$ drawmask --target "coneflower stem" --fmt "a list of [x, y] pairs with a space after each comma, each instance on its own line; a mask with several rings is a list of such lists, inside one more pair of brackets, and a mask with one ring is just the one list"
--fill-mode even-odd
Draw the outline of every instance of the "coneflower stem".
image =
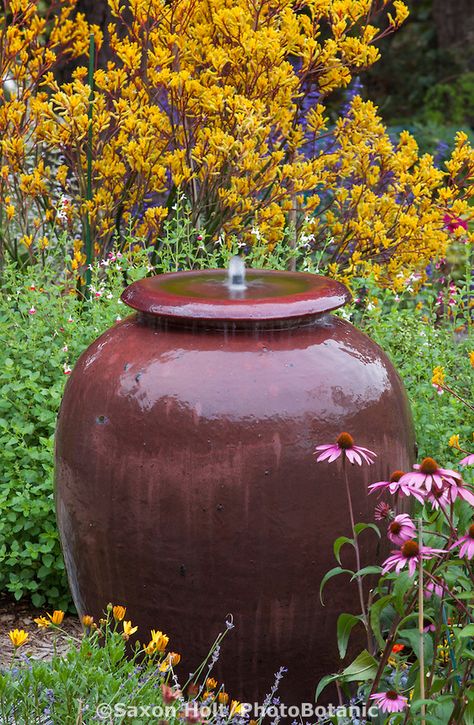
[[[420, 516], [419, 523], [419, 559], [418, 566], [419, 570], [418, 593], [418, 617], [419, 639], [419, 657], [420, 699], [425, 700], [425, 684], [424, 661], [424, 596], [423, 571], [422, 544], [423, 537], [422, 528], [422, 519]], [[425, 721], [426, 707], [424, 702], [421, 707], [421, 725], [425, 725]]]
[[361, 611], [364, 625], [366, 629], [369, 652], [371, 646], [369, 632], [369, 627], [364, 600], [364, 596], [362, 583], [362, 579], [359, 574], [361, 567], [360, 554], [357, 536], [355, 529], [355, 524], [350, 490], [346, 462], [346, 454], [344, 450], [342, 458], [343, 471], [348, 503], [356, 560], [356, 579], [358, 588]]

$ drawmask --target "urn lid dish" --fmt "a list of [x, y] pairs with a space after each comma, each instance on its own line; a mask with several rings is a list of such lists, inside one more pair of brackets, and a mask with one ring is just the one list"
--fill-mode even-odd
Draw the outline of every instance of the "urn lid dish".
[[307, 273], [266, 270], [246, 270], [245, 283], [232, 285], [226, 270], [212, 270], [169, 273], [146, 278], [133, 283], [122, 293], [122, 301], [137, 311], [164, 318], [201, 321], [217, 321], [243, 323], [309, 318], [339, 308], [348, 302], [352, 296], [342, 283], [323, 276]]

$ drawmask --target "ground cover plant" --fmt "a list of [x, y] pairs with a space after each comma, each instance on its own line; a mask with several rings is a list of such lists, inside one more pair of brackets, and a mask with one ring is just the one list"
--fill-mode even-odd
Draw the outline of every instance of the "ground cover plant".
[[[82, 638], [72, 639], [69, 652], [64, 657], [54, 656], [50, 662], [35, 661], [22, 652], [28, 648], [28, 634], [23, 630], [16, 629], [9, 632], [13, 654], [10, 666], [0, 674], [0, 716], [3, 724], [32, 723], [71, 725], [80, 722], [125, 722], [137, 725], [162, 720], [170, 723], [199, 722], [206, 712], [207, 722], [241, 723], [242, 704], [231, 697], [212, 675], [222, 641], [232, 625], [231, 620], [225, 623], [224, 633], [219, 634], [199, 669], [179, 682], [176, 671], [182, 656], [169, 648], [169, 636], [157, 629], [145, 634], [146, 641], [135, 643], [132, 654], [126, 650], [127, 642], [137, 631], [123, 606], [109, 604], [98, 622], [86, 614], [82, 619], [84, 631]], [[61, 630], [64, 612], [59, 609], [36, 619], [37, 626], [54, 638]]]
[[[247, 266], [326, 273], [349, 284], [354, 302], [338, 312], [369, 334], [390, 355], [405, 384], [414, 416], [420, 467], [373, 489], [377, 522], [353, 522], [352, 538], [339, 536], [334, 549], [339, 568], [347, 546], [357, 549], [359, 533], [387, 536], [395, 547], [391, 560], [348, 575], [358, 582], [366, 575], [380, 575], [367, 603], [361, 586], [361, 615], [342, 612], [337, 634], [342, 658], [354, 626], [366, 627], [367, 648], [353, 664], [315, 684], [318, 697], [328, 682], [337, 683], [342, 699], [380, 706], [372, 722], [474, 723], [472, 693], [472, 482], [474, 363], [472, 220], [474, 157], [469, 129], [458, 132], [438, 126], [453, 88], [439, 85], [411, 132], [384, 123], [361, 87], [359, 76], [378, 59], [377, 42], [402, 26], [408, 10], [401, 0], [295, 0], [287, 1], [157, 0], [131, 2], [129, 15], [117, 0], [110, 0], [113, 20], [108, 39], [74, 10], [74, 0], [45, 3], [4, 0], [0, 5], [0, 467], [0, 591], [54, 611], [37, 622], [53, 638], [71, 604], [55, 521], [53, 495], [53, 454], [55, 422], [64, 386], [79, 355], [100, 333], [130, 312], [119, 299], [125, 285], [146, 275], [185, 269], [224, 267], [234, 253], [245, 255]], [[205, 704], [216, 702], [226, 709], [209, 722], [248, 722], [242, 709], [211, 676], [218, 640], [197, 678], [175, 677], [180, 655], [169, 651], [166, 634], [149, 633], [132, 660], [125, 657], [125, 645], [134, 627], [120, 606], [109, 606], [100, 622], [84, 619], [84, 637], [71, 641], [70, 653], [46, 663], [27, 658], [28, 636], [21, 630], [11, 631], [12, 664], [0, 672], [0, 722], [95, 722], [97, 704], [122, 701], [135, 711], [116, 716], [119, 722], [149, 722], [138, 706], [169, 705], [168, 723], [203, 720]], [[342, 430], [339, 442], [319, 441], [347, 477], [350, 506], [350, 462], [363, 444]], [[107, 71], [98, 67], [97, 54], [103, 42], [110, 42], [113, 59]], [[70, 59], [79, 59], [68, 81], [61, 80], [57, 69]], [[473, 79], [467, 73], [462, 86], [467, 95]], [[399, 503], [416, 501], [410, 515]], [[347, 723], [341, 714], [327, 721]]]

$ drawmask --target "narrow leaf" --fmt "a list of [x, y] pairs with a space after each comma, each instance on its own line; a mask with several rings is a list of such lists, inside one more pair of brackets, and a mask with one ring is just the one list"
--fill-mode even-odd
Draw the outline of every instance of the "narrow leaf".
[[359, 682], [374, 679], [378, 669], [378, 664], [374, 657], [366, 650], [363, 650], [354, 661], [353, 663], [344, 669], [340, 677], [340, 679], [346, 682], [351, 682], [355, 681]]
[[377, 535], [380, 539], [381, 535], [381, 534], [379, 529], [377, 525], [372, 523], [357, 523], [354, 527], [355, 534], [358, 535], [363, 531], [369, 528], [373, 530]]
[[322, 592], [324, 587], [329, 580], [333, 577], [343, 573], [347, 573], [351, 575], [354, 573], [352, 570], [344, 569], [338, 566], [332, 569], [326, 573], [321, 582], [320, 587], [320, 598], [321, 604], [325, 605], [322, 598]]
[[337, 680], [339, 676], [337, 675], [325, 675], [319, 682], [316, 689], [315, 696], [315, 702], [317, 702], [319, 696], [326, 686], [332, 682]]
[[355, 579], [359, 576], [364, 576], [370, 574], [379, 574], [381, 571], [381, 566], [371, 565], [369, 566], [364, 567], [354, 574], [352, 578], [351, 577], [351, 581]]
[[337, 626], [337, 638], [340, 658], [343, 659], [346, 653], [349, 639], [352, 628], [360, 621], [360, 617], [351, 614], [343, 613], [338, 617]]
[[333, 545], [334, 556], [340, 565], [341, 563], [339, 554], [342, 546], [347, 543], [354, 546], [354, 540], [345, 536], [339, 536], [335, 541]]
[[[398, 632], [398, 636], [406, 640], [413, 650], [419, 661], [420, 649], [420, 635], [417, 629], [403, 629]], [[423, 643], [425, 658], [425, 662], [428, 666], [432, 663], [434, 654], [432, 637], [427, 633], [423, 633]]]
[[385, 641], [381, 633], [380, 620], [382, 612], [393, 599], [393, 594], [388, 594], [373, 602], [370, 608], [370, 623], [379, 647], [383, 649], [385, 646]]

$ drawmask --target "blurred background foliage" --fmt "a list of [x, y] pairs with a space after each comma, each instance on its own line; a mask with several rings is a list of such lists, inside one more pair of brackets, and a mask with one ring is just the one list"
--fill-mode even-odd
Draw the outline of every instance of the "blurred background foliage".
[[470, 0], [408, 0], [410, 15], [402, 31], [380, 41], [381, 59], [363, 76], [367, 95], [376, 103], [383, 118], [391, 126], [409, 128], [414, 134], [423, 150], [447, 152], [445, 145], [450, 144], [456, 130], [461, 127], [472, 137], [474, 126], [474, 55], [472, 51], [474, 40], [474, 2]]

